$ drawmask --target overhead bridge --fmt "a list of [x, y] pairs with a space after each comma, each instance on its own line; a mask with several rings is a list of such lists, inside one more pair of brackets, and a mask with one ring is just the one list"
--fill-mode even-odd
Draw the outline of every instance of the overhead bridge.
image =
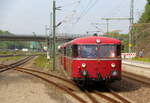
[[[42, 42], [46, 41], [46, 37], [44, 36], [25, 36], [19, 35], [7, 36], [3, 36], [5, 35], [1, 36], [0, 34], [0, 41], [38, 41]], [[60, 41], [58, 40], [63, 41], [61, 40], [68, 41], [72, 40], [76, 37], [70, 37], [72, 36], [68, 37], [59, 36], [55, 38], [57, 39], [56, 40]], [[52, 37], [50, 37], [50, 40], [52, 40]]]

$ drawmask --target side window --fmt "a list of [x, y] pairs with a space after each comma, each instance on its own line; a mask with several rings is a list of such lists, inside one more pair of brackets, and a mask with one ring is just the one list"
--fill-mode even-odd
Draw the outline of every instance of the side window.
[[72, 48], [72, 56], [75, 58], [79, 57], [78, 56], [78, 46], [77, 45], [73, 45]]
[[69, 54], [69, 50], [67, 46], [66, 48], [66, 56], [70, 55]]
[[64, 56], [66, 56], [66, 47], [64, 47]]
[[71, 46], [68, 46], [66, 49], [66, 54], [68, 57], [72, 57], [72, 50]]
[[68, 56], [72, 57], [72, 46], [70, 46], [70, 55]]

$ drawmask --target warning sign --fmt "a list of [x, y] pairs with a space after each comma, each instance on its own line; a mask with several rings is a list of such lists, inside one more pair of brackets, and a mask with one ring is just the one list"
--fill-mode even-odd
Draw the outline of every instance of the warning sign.
[[130, 48], [131, 46], [132, 48], [132, 44], [128, 44]]

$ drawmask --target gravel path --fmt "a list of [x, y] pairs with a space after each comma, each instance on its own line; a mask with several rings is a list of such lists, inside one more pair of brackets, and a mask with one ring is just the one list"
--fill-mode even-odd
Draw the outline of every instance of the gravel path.
[[123, 78], [121, 81], [122, 82], [117, 82], [112, 84], [111, 86], [112, 88], [113, 89], [122, 95], [128, 98], [136, 103], [150, 103], [150, 86], [144, 84], [128, 79]]
[[[0, 103], [71, 103], [71, 101], [70, 101], [64, 96], [63, 92], [59, 91], [58, 89], [53, 86], [46, 83], [41, 80], [26, 74], [22, 73], [12, 70], [8, 71], [5, 72], [1, 73], [0, 74]], [[26, 67], [33, 67], [32, 62], [31, 62], [27, 64]], [[14, 61], [8, 62], [4, 64], [9, 64], [13, 62]]]
[[34, 78], [25, 74], [12, 71], [7, 72], [2, 74], [0, 74], [0, 93], [1, 91], [0, 99], [1, 103], [58, 103], [57, 101], [51, 98], [48, 94], [47, 88], [46, 88], [44, 84], [39, 81], [37, 80], [39, 79], [34, 79]]
[[[132, 100], [136, 103], [150, 103], [150, 86], [147, 85], [139, 82], [136, 82], [136, 81], [125, 78], [124, 78], [120, 81], [122, 82], [117, 82], [112, 84], [112, 88], [116, 91], [117, 91], [128, 98]], [[127, 66], [129, 65], [123, 65], [122, 70], [125, 71], [137, 74], [138, 75], [142, 75], [146, 77], [150, 77], [150, 70], [137, 67]]]

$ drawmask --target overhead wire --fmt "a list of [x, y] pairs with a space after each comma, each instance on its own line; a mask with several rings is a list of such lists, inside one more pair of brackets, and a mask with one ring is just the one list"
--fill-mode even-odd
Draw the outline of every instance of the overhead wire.
[[113, 8], [105, 14], [103, 15], [108, 16], [106, 15], [111, 14], [112, 17], [115, 13], [113, 12], [115, 11], [116, 13], [116, 10], [118, 14], [118, 9], [120, 11], [119, 7], [120, 9], [122, 2], [122, 0], [119, 1], [121, 2], [117, 2], [119, 3]]
[[[70, 27], [74, 28], [75, 25], [76, 27], [76, 25], [81, 19], [83, 17], [89, 12], [89, 10], [93, 8], [94, 6], [98, 1], [99, 0], [95, 0], [94, 2], [90, 0], [85, 4], [87, 4], [85, 8], [83, 8], [82, 12], [80, 9], [81, 12], [79, 16], [75, 19], [72, 20], [75, 20], [75, 22], [71, 24], [73, 25]], [[70, 28], [69, 31], [71, 30]], [[81, 3], [80, 2], [80, 4], [81, 4]]]
[[75, 1], [71, 3], [66, 4], [62, 6], [59, 6], [63, 8], [74, 5], [74, 4], [79, 3], [82, 1], [80, 0], [76, 1]]
[[[78, 10], [76, 10], [81, 8], [80, 7], [83, 0], [79, 0], [81, 1], [77, 4], [80, 4], [75, 7], [77, 8], [72, 11], [76, 11], [76, 13], [77, 15]], [[74, 19], [71, 19], [72, 23], [70, 24], [73, 26], [74, 25], [73, 20], [76, 20], [76, 18]], [[91, 0], [89, 0], [88, 5], [89, 5]], [[85, 11], [85, 8], [84, 8], [82, 12]], [[75, 17], [75, 15], [73, 16], [71, 17], [73, 18]], [[69, 29], [68, 29], [69, 31], [71, 30]], [[79, 12], [80, 11], [81, 11], [80, 9]], [[66, 23], [67, 23], [67, 22], [66, 21]], [[70, 27], [70, 26], [69, 25], [69, 27]]]
[[[81, 11], [81, 13], [80, 13], [79, 17], [76, 18], [76, 22], [74, 24], [77, 24], [89, 12], [90, 9], [92, 9], [94, 6], [91, 5], [95, 5], [98, 2], [98, 0], [95, 0], [95, 1], [93, 0], [89, 0], [88, 3], [86, 3], [87, 4], [86, 8], [83, 8], [83, 11]], [[122, 10], [119, 8], [122, 7], [122, 0], [120, 2], [118, 2], [117, 6], [114, 7], [113, 9], [111, 9], [112, 10], [107, 13], [107, 14], [110, 14], [111, 13], [112, 15], [115, 15], [118, 14], [118, 11]], [[71, 14], [72, 16], [70, 16], [69, 20], [67, 20], [67, 22], [75, 20], [75, 19], [71, 19], [71, 17], [74, 18], [74, 17], [77, 14], [77, 10], [74, 10], [74, 12], [76, 12], [76, 13], [73, 14], [73, 11], [72, 11], [72, 14]], [[80, 3], [80, 4], [82, 4]], [[125, 4], [125, 3], [123, 5]], [[81, 1], [80, 1], [81, 2]], [[93, 1], [94, 1], [94, 2]], [[71, 3], [70, 4], [71, 4]], [[78, 9], [78, 8], [77, 8]], [[120, 22], [120, 21], [119, 21]], [[117, 22], [118, 23], [118, 22]]]
[[110, 10], [111, 11], [105, 12], [107, 13], [103, 15], [106, 16], [109, 14], [114, 15], [115, 14], [114, 11], [116, 12], [116, 10], [118, 14], [118, 9], [120, 12], [120, 8], [122, 5], [120, 4], [124, 3], [124, 4], [126, 3], [122, 2], [122, 0], [119, 1], [121, 2], [118, 2], [116, 6]]
[[[93, 3], [91, 0], [89, 0], [87, 4], [86, 9], [85, 7], [79, 16], [74, 24], [74, 25], [78, 23], [87, 13], [91, 10], [98, 1], [99, 0], [95, 0]], [[73, 10], [71, 16], [69, 17], [65, 17], [65, 19], [69, 18], [71, 18], [67, 20], [64, 20], [64, 22], [69, 22], [67, 21], [71, 20], [72, 17], [73, 18], [75, 14], [77, 11], [75, 10]], [[117, 7], [117, 9], [119, 5], [120, 7], [120, 3], [123, 3], [121, 2], [120, 1]], [[75, 2], [71, 3], [69, 4], [74, 4]], [[82, 1], [77, 1], [80, 2], [81, 2]], [[82, 3], [80, 3], [80, 4], [81, 4]], [[93, 5], [90, 5], [91, 4]]]
[[78, 0], [78, 1], [71, 3], [67, 4], [70, 5], [68, 4], [72, 5], [76, 4], [76, 5], [72, 11], [71, 9], [71, 13], [70, 11], [69, 16], [68, 14], [63, 17], [62, 21], [63, 25], [62, 25], [61, 25], [64, 32], [65, 28], [65, 25], [64, 24], [71, 22], [73, 19], [72, 19], [75, 15], [77, 11], [76, 9], [81, 5], [81, 1], [83, 0]]
[[86, 9], [90, 6], [91, 2], [91, 0], [89, 0], [87, 4], [87, 7], [83, 9], [83, 10], [80, 15], [81, 16], [85, 11], [86, 13]]
[[[90, 5], [91, 4], [91, 0], [88, 1], [88, 3], [87, 3], [87, 7], [83, 9], [83, 10], [78, 18], [80, 18], [81, 19], [81, 17], [85, 16], [86, 14], [92, 8], [92, 6], [94, 6], [98, 0], [95, 1], [92, 5]], [[72, 14], [71, 14], [72, 16], [70, 18], [73, 17], [77, 11], [77, 10], [72, 10]], [[66, 22], [70, 20], [66, 20], [67, 18], [69, 18], [68, 16], [65, 16], [65, 19], [63, 20], [63, 22]], [[75, 4], [75, 3], [78, 2], [78, 4], [81, 4], [81, 0], [69, 4]], [[77, 21], [79, 21], [79, 19]], [[62, 6], [63, 7], [63, 6]], [[77, 8], [78, 8], [78, 7]], [[70, 19], [71, 20], [71, 19]]]
[[[121, 13], [121, 7], [122, 9], [124, 5], [125, 6], [126, 3], [124, 2], [122, 2], [122, 0], [120, 0], [120, 2], [117, 3], [116, 6], [115, 6], [109, 11], [105, 14], [104, 15], [105, 18], [108, 14], [110, 15], [111, 13], [111, 17], [115, 17], [116, 15], [120, 15], [118, 14]], [[119, 24], [120, 24], [121, 20], [120, 20], [116, 22], [115, 21], [115, 25], [112, 25], [110, 26], [117, 27], [116, 23]], [[117, 17], [118, 17], [118, 16], [117, 16]]]
[[[70, 12], [70, 14], [66, 16], [64, 16], [64, 19], [62, 21], [63, 23], [71, 21], [73, 17], [76, 13], [77, 12], [76, 9], [74, 9]], [[79, 0], [77, 6], [74, 7], [77, 8], [78, 5], [80, 5], [81, 0]]]
[[[90, 11], [99, 0], [95, 0], [95, 1], [92, 5], [87, 7], [86, 11], [82, 12], [81, 14], [77, 19], [77, 20], [75, 24], [77, 24], [81, 19], [83, 17]], [[89, 1], [89, 3], [90, 3], [90, 2]]]
[[96, 0], [93, 2], [90, 0], [89, 1], [87, 4], [86, 8], [84, 8], [80, 15], [79, 14], [79, 18], [78, 16], [75, 22], [74, 24], [73, 22], [72, 28], [75, 28], [76, 24], [90, 11], [99, 0]]
[[[124, 20], [125, 21], [120, 20], [114, 23], [117, 24], [113, 27], [116, 28], [120, 28], [120, 26], [118, 25], [122, 24], [126, 24], [128, 25], [121, 25], [121, 27], [122, 29], [125, 28], [129, 28], [129, 23], [126, 22], [128, 21]], [[121, 14], [121, 9], [119, 9], [119, 7], [122, 8], [126, 8], [127, 5], [125, 4], [129, 3], [130, 5], [130, 0], [126, 1], [126, 3], [124, 2], [125, 3], [121, 3], [123, 4], [119, 6], [118, 9], [120, 11], [117, 11], [119, 12], [115, 11], [115, 15], [117, 15]], [[130, 18], [128, 16], [130, 15], [127, 15], [127, 18]], [[122, 31], [124, 30], [120, 30]], [[121, 1], [122, 1], [123, 0], [121, 0]]]

